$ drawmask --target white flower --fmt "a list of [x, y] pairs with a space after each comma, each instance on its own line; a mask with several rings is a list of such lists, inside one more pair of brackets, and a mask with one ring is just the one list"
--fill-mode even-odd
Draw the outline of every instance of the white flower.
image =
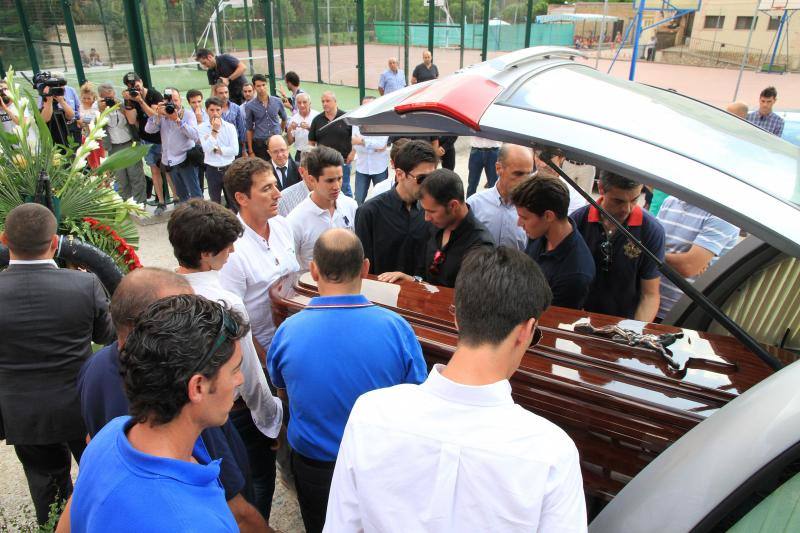
[[108, 123], [109, 119], [106, 113], [105, 116], [103, 115], [100, 116], [97, 121], [97, 125], [96, 125], [98, 129], [105, 127]]
[[101, 139], [106, 137], [107, 135], [104, 129], [100, 128], [91, 133], [90, 131], [90, 138], [95, 139]]
[[18, 102], [18, 106], [19, 108], [20, 114], [23, 114], [26, 108], [28, 107], [29, 103], [29, 99], [26, 97], [21, 97]]
[[76, 170], [82, 170], [87, 164], [86, 158], [84, 157], [80, 157], [75, 160], [73, 167]]
[[84, 145], [87, 151], [91, 152], [99, 148], [100, 144], [95, 140], [89, 139]]

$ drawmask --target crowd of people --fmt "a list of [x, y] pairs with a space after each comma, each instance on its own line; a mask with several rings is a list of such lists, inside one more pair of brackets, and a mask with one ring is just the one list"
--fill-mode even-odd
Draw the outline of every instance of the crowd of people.
[[[196, 57], [207, 70], [212, 97], [188, 90], [186, 109], [178, 89], [148, 89], [136, 73], [126, 73], [121, 102], [110, 83], [81, 93], [80, 103], [57, 97], [68, 124], [120, 102], [107, 127], [110, 154], [141, 141], [150, 147], [144, 162], [117, 172], [119, 194], [142, 203], [148, 198], [144, 166], [149, 166], [158, 215], [166, 210], [168, 183], [179, 203], [170, 213], [166, 230], [179, 266], [175, 272], [145, 266], [125, 276], [110, 300], [94, 274], [57, 268], [53, 258], [57, 245], [55, 216], [40, 204], [24, 204], [7, 215], [2, 241], [10, 250], [11, 264], [0, 276], [5, 312], [0, 315], [0, 429], [23, 465], [39, 523], [46, 523], [52, 503], [69, 497], [57, 531], [138, 530], [267, 531], [277, 476], [295, 491], [306, 531], [586, 531], [586, 512], [577, 447], [560, 428], [513, 403], [509, 382], [525, 351], [540, 339], [537, 322], [550, 304], [650, 322], [665, 318], [681, 293], [608, 217], [612, 217], [659, 258], [691, 281], [736, 243], [740, 231], [726, 221], [672, 196], [654, 208], [653, 192], [628, 177], [601, 169], [597, 181], [598, 203], [608, 216], [586, 201], [595, 180], [582, 193], [567, 185], [561, 173], [586, 170], [554, 148], [538, 149], [471, 138], [467, 187], [455, 170], [455, 138], [392, 138], [365, 135], [343, 122], [334, 92], [324, 92], [317, 112], [295, 73], [285, 75], [288, 92], [270, 96], [265, 75], [247, 76], [237, 58], [198, 49]], [[449, 363], [428, 369], [415, 333], [405, 319], [361, 296], [362, 279], [371, 274], [386, 283], [421, 283], [454, 288], [458, 345]], [[309, 270], [320, 294], [276, 328], [268, 289], [285, 274]], [[782, 121], [771, 111], [778, 94], [769, 87], [748, 120], [780, 136]], [[379, 82], [381, 95], [403, 88], [406, 78], [393, 57]], [[419, 84], [439, 76], [427, 50], [410, 80]], [[81, 463], [74, 491], [70, 475], [70, 455]], [[20, 119], [3, 103], [4, 124]], [[43, 116], [54, 98], [43, 97]], [[92, 342], [105, 346], [92, 355]]]

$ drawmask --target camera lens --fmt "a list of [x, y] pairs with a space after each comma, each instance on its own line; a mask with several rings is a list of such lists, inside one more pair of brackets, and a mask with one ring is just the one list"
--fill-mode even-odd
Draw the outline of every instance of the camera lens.
[[172, 103], [167, 103], [165, 106], [165, 112], [170, 115], [175, 113], [176, 109], [175, 105]]
[[104, 98], [104, 102], [106, 106], [110, 107], [115, 105], [116, 103], [115, 99], [113, 98]]
[[139, 92], [135, 89], [129, 89], [129, 91], [128, 92], [131, 97], [135, 97], [139, 95]]

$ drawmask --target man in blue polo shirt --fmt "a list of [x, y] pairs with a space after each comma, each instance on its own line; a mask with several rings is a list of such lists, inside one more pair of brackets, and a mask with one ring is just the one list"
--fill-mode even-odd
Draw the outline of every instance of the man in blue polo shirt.
[[577, 309], [582, 308], [595, 274], [595, 265], [591, 253], [582, 237], [575, 229], [575, 224], [567, 215], [569, 203], [569, 194], [566, 186], [560, 179], [551, 177], [534, 177], [524, 181], [514, 188], [511, 194], [511, 201], [516, 208], [519, 219], [519, 226], [523, 228], [529, 239], [525, 252], [540, 266], [550, 286], [553, 296], [552, 305]]
[[362, 278], [367, 274], [369, 266], [358, 238], [349, 230], [338, 228], [324, 232], [315, 243], [310, 273], [318, 285], [320, 296], [312, 299], [303, 311], [289, 318], [277, 329], [266, 360], [273, 383], [288, 394], [290, 414], [287, 437], [292, 449], [292, 465], [303, 522], [308, 533], [320, 532], [324, 524], [329, 491], [338, 450], [349, 413], [357, 398], [365, 392], [402, 383], [420, 384], [425, 379], [427, 370], [420, 346], [410, 325], [397, 314], [372, 304], [360, 294]]
[[[184, 277], [169, 271], [152, 268], [140, 268], [124, 277], [111, 299], [111, 313], [117, 333], [118, 340], [94, 354], [82, 367], [78, 379], [82, 416], [89, 434], [92, 439], [109, 423], [116, 418], [128, 414], [129, 408], [120, 371], [120, 351], [133, 328], [137, 317], [156, 301], [169, 296], [193, 293], [192, 287]], [[229, 420], [221, 427], [209, 427], [202, 432], [201, 436], [210, 457], [221, 460], [219, 476], [230, 509], [240, 528], [263, 528], [267, 523], [258, 511], [249, 501], [253, 500], [253, 489], [249, 481], [250, 467], [245, 446], [236, 429]]]
[[[602, 313], [649, 322], [653, 321], [659, 308], [659, 289], [660, 273], [656, 264], [644, 255], [638, 247], [622, 235], [612, 223], [601, 216], [599, 210], [588, 204], [571, 214], [576, 228], [584, 238], [592, 254], [596, 267], [595, 278], [584, 306], [587, 311]], [[664, 260], [665, 240], [664, 229], [652, 215], [642, 209], [638, 204], [642, 191], [642, 185], [627, 178], [604, 170], [600, 175], [599, 190], [602, 196], [596, 200], [611, 216], [625, 226], [627, 230], [658, 258]]]
[[225, 494], [219, 480], [220, 460], [212, 460], [200, 435], [203, 430], [225, 424], [237, 390], [243, 382], [241, 370], [242, 354], [239, 341], [249, 329], [240, 313], [197, 295], [177, 295], [158, 300], [139, 316], [120, 353], [120, 367], [131, 416], [118, 417], [111, 421], [92, 439], [81, 459], [80, 471], [68, 512], [72, 532], [97, 531], [239, 531], [225, 500]]

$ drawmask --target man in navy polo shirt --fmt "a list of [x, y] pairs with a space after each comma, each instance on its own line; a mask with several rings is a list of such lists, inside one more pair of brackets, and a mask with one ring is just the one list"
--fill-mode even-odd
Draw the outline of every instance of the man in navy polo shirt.
[[357, 398], [365, 392], [402, 383], [418, 384], [425, 380], [427, 370], [420, 346], [410, 325], [399, 315], [373, 304], [360, 294], [362, 280], [370, 268], [359, 239], [349, 230], [338, 228], [325, 231], [315, 243], [310, 273], [317, 283], [320, 296], [312, 299], [304, 310], [290, 317], [278, 328], [269, 350], [267, 359], [270, 375], [274, 384], [288, 393], [290, 414], [287, 437], [292, 449], [292, 465], [303, 522], [308, 533], [320, 532], [324, 524], [329, 491], [338, 450], [349, 413]]
[[549, 177], [534, 177], [520, 183], [511, 193], [511, 201], [516, 208], [519, 219], [519, 226], [523, 228], [529, 239], [525, 252], [540, 266], [550, 286], [553, 296], [552, 305], [577, 309], [582, 308], [595, 274], [595, 266], [591, 253], [584, 240], [575, 229], [575, 224], [567, 215], [569, 203], [569, 194], [566, 187], [560, 179]]
[[196, 295], [177, 295], [158, 300], [139, 316], [120, 354], [120, 366], [131, 416], [118, 417], [111, 421], [92, 439], [81, 459], [79, 475], [70, 505], [69, 514], [72, 532], [97, 531], [239, 531], [219, 480], [220, 460], [212, 460], [200, 435], [203, 430], [224, 424], [243, 379], [241, 371], [242, 355], [239, 341], [250, 328], [238, 312]]
[[[656, 317], [660, 300], [659, 289], [660, 273], [656, 264], [644, 255], [636, 245], [620, 234], [612, 222], [601, 217], [599, 211], [590, 204], [570, 214], [577, 229], [584, 238], [592, 254], [596, 267], [596, 275], [584, 306], [587, 311], [602, 313], [649, 322]], [[664, 229], [656, 219], [637, 204], [642, 191], [642, 184], [605, 170], [600, 175], [599, 190], [602, 196], [596, 200], [609, 214], [622, 224], [655, 255], [663, 261], [665, 253], [665, 238]]]
[[[119, 353], [135, 323], [135, 319], [157, 300], [170, 296], [184, 294], [193, 294], [192, 287], [184, 277], [169, 271], [152, 268], [140, 268], [124, 277], [111, 299], [111, 313], [118, 336], [118, 340], [94, 354], [82, 367], [78, 379], [78, 388], [81, 404], [81, 413], [91, 439], [114, 418], [129, 414], [129, 408], [120, 371]], [[250, 467], [245, 446], [236, 429], [229, 420], [221, 427], [209, 427], [200, 434], [210, 457], [221, 460], [219, 478], [225, 493], [225, 498], [240, 528], [263, 529], [266, 525], [264, 518], [248, 500], [253, 501], [252, 488], [249, 478]]]

